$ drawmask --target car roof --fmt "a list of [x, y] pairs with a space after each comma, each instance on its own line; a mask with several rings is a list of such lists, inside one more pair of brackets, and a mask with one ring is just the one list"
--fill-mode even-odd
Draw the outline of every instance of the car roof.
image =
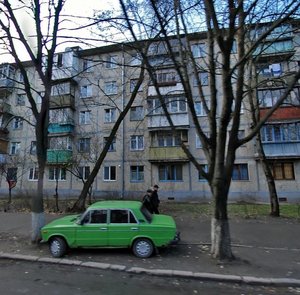
[[139, 209], [141, 206], [141, 202], [137, 201], [118, 200], [111, 200], [109, 201], [100, 201], [96, 202], [91, 205], [90, 205], [88, 209], [106, 208], [113, 209]]

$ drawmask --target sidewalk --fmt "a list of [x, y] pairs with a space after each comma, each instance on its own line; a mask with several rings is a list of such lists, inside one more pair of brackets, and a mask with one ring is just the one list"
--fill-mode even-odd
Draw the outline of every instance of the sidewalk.
[[[148, 259], [138, 259], [127, 249], [98, 249], [72, 250], [62, 259], [52, 259], [47, 244], [35, 245], [30, 244], [31, 213], [10, 213], [0, 212], [0, 258], [21, 259], [54, 263], [73, 264], [85, 267], [107, 268], [135, 273], [145, 273], [156, 275], [187, 277], [210, 280], [216, 280], [257, 284], [275, 284], [285, 286], [300, 286], [300, 251], [299, 222], [295, 220], [270, 218], [262, 219], [234, 219], [230, 221], [232, 246], [232, 250], [237, 259], [230, 262], [220, 262], [211, 258], [209, 251], [210, 235], [210, 220], [206, 218], [193, 219], [187, 216], [173, 216], [181, 233], [181, 240], [180, 244], [159, 251], [159, 254]], [[58, 217], [57, 215], [46, 215], [46, 222]]]

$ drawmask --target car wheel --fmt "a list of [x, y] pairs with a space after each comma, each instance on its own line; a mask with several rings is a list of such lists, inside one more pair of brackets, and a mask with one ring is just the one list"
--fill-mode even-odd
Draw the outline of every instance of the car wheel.
[[135, 240], [135, 241], [132, 248], [134, 255], [140, 258], [146, 258], [150, 257], [153, 253], [154, 249], [153, 243], [148, 239], [144, 238], [142, 238]]
[[57, 258], [61, 257], [65, 254], [67, 249], [67, 245], [64, 239], [59, 237], [55, 237], [51, 239], [49, 247], [51, 252], [52, 256]]

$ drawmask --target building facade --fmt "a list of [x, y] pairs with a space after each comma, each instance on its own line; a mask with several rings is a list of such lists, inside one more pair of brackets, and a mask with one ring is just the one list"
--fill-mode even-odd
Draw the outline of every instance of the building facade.
[[[163, 42], [156, 42], [150, 45], [148, 52], [149, 61], [156, 70], [155, 75], [161, 93], [167, 102], [167, 107], [176, 129], [176, 133], [172, 132], [159, 102], [157, 90], [146, 75], [132, 106], [121, 124], [92, 187], [92, 195], [96, 198], [141, 198], [146, 190], [154, 184], [160, 185], [160, 195], [162, 199], [211, 201], [211, 193], [208, 185], [180, 147], [182, 141], [187, 143], [192, 153], [205, 167], [207, 163], [188, 107], [185, 99], [184, 90]], [[83, 183], [91, 171], [109, 136], [116, 121], [128, 102], [139, 77], [141, 60], [133, 49], [117, 45], [112, 45], [93, 49], [82, 50], [78, 47], [68, 48], [63, 52], [56, 54], [49, 114], [49, 143], [47, 153], [47, 166], [44, 183], [45, 193], [49, 196], [54, 195], [56, 188], [61, 198], [76, 198], [82, 189]], [[1, 64], [0, 69], [0, 157], [2, 172], [0, 183], [0, 195], [5, 196], [8, 191], [8, 179], [13, 187], [13, 195], [28, 195], [36, 189], [37, 173], [36, 144], [34, 134], [35, 124], [24, 89], [19, 71], [11, 64]], [[300, 176], [300, 85], [298, 82], [285, 104], [281, 106], [263, 127], [261, 131], [263, 147], [272, 169], [280, 199], [299, 203]], [[260, 86], [256, 94], [260, 103], [261, 116], [278, 100], [292, 74], [299, 70], [300, 54], [299, 46], [300, 42], [299, 32], [282, 26], [259, 49], [255, 63], [256, 78]], [[268, 188], [256, 148], [256, 142], [253, 140], [238, 148], [232, 179], [229, 200], [243, 200], [268, 201]], [[197, 34], [191, 41], [193, 55], [204, 69], [207, 59], [205, 34]], [[205, 130], [209, 128], [204, 108], [195, 92], [195, 107], [198, 119]], [[240, 134], [245, 137], [251, 128], [251, 121], [246, 105], [241, 114]], [[36, 102], [39, 106], [39, 96], [42, 86], [29, 62], [27, 68], [32, 82], [32, 86], [36, 91]], [[200, 71], [199, 76], [205, 96], [209, 99], [209, 76], [207, 71]], [[196, 89], [197, 83], [191, 82]]]

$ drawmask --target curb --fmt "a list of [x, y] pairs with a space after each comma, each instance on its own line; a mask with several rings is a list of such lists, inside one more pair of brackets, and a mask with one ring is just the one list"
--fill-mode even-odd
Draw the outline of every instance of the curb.
[[284, 287], [300, 287], [300, 279], [284, 278], [264, 278], [249, 276], [227, 275], [222, 275], [213, 273], [197, 272], [177, 270], [157, 269], [149, 269], [138, 267], [127, 267], [123, 265], [112, 264], [96, 262], [86, 262], [79, 260], [74, 260], [62, 258], [61, 259], [57, 258], [42, 257], [29, 255], [15, 254], [0, 252], [0, 258], [4, 259], [21, 260], [35, 262], [39, 262], [63, 265], [72, 265], [92, 268], [104, 270], [124, 271], [125, 272], [135, 274], [143, 274], [156, 276], [186, 278], [207, 281], [212, 281], [234, 283], [242, 283], [252, 285], [274, 285]]

